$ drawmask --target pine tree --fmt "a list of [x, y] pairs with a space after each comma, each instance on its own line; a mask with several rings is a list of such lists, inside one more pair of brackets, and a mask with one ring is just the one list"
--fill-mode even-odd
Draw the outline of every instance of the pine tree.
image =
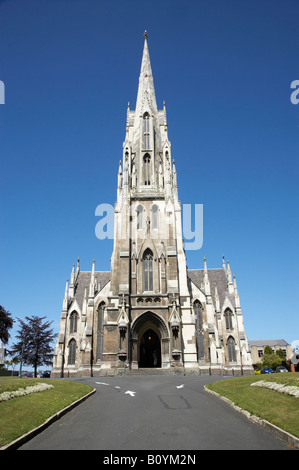
[[53, 330], [49, 328], [52, 322], [42, 322], [47, 317], [42, 317], [34, 316], [30, 317], [26, 316], [24, 321], [18, 318], [21, 327], [16, 337], [19, 341], [12, 346], [11, 355], [21, 361], [25, 364], [33, 366], [34, 370], [34, 376], [36, 377], [38, 367], [44, 365], [52, 365], [53, 349], [51, 344], [57, 335], [53, 333]]

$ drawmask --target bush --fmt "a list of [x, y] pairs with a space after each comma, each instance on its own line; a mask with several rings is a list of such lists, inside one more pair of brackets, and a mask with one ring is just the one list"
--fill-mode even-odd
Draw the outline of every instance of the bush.
[[25, 388], [18, 388], [17, 390], [11, 391], [6, 391], [0, 394], [0, 402], [7, 401], [14, 398], [23, 396], [28, 395], [32, 393], [35, 393], [54, 388], [53, 385], [42, 383], [39, 384], [30, 386], [29, 386]]
[[269, 367], [274, 370], [284, 362], [285, 362], [285, 354], [281, 349], [277, 351], [274, 354], [270, 346], [265, 346], [264, 351], [264, 355], [263, 355], [261, 363], [261, 367]]

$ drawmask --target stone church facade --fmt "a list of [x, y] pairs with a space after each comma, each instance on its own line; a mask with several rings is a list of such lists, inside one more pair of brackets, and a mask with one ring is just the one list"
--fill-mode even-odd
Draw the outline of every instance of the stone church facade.
[[253, 369], [250, 350], [244, 328], [243, 317], [235, 278], [232, 274], [229, 263], [223, 259], [221, 269], [208, 269], [204, 258], [204, 269], [187, 270], [182, 232], [181, 205], [178, 196], [177, 174], [175, 164], [172, 160], [165, 108], [158, 110], [156, 100], [146, 32], [135, 110], [127, 109], [126, 136], [123, 145], [123, 157], [119, 164], [117, 192], [114, 214], [114, 243], [110, 272], [96, 271], [94, 260], [90, 272], [80, 271], [79, 261], [72, 271], [70, 281], [66, 283], [58, 338], [55, 350], [52, 373], [52, 377], [111, 376], [146, 368], [160, 368], [161, 372], [177, 374], [251, 374]]

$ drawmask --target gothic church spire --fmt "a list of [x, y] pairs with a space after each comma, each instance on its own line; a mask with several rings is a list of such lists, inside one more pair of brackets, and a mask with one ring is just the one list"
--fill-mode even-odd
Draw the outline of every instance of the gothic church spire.
[[147, 39], [148, 35], [145, 30], [144, 37], [144, 44], [139, 81], [138, 91], [135, 110], [136, 110], [136, 118], [143, 114], [146, 111], [150, 111], [151, 114], [157, 114], [157, 106], [154, 85], [153, 77], [150, 59], [148, 46]]

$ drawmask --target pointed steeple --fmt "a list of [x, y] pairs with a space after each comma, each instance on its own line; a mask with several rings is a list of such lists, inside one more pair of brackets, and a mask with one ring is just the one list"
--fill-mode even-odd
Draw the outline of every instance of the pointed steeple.
[[236, 308], [240, 308], [240, 302], [237, 286], [236, 279], [235, 275], [233, 275], [234, 283], [234, 290], [235, 302]]
[[222, 266], [225, 272], [226, 272], [226, 267], [225, 258], [223, 254], [222, 258], [223, 258]]
[[76, 281], [80, 272], [80, 260], [78, 256], [77, 263], [77, 264], [75, 276], [76, 279]]
[[89, 298], [93, 298], [95, 294], [96, 288], [95, 271], [95, 261], [94, 259], [92, 263], [92, 267], [91, 278], [89, 288]]
[[82, 321], [86, 322], [87, 309], [88, 303], [88, 299], [87, 288], [85, 287], [83, 300], [82, 311]]
[[208, 296], [210, 296], [211, 295], [210, 284], [209, 280], [207, 267], [206, 258], [204, 258], [204, 275], [203, 279], [204, 285], [205, 294]]
[[118, 203], [120, 201], [120, 197], [122, 192], [122, 184], [123, 180], [122, 169], [122, 164], [120, 159], [119, 163], [119, 167], [117, 179], [118, 183], [117, 186], [117, 199]]
[[218, 291], [217, 284], [215, 284], [215, 308], [217, 313], [220, 312], [220, 301]]
[[227, 273], [228, 291], [231, 294], [235, 293], [234, 292], [234, 287], [233, 283], [231, 270], [230, 265], [228, 260], [227, 263]]
[[67, 312], [68, 302], [68, 287], [69, 279], [66, 280], [65, 292], [63, 302], [63, 306], [62, 311], [66, 313]]
[[164, 122], [164, 126], [168, 127], [167, 126], [167, 121], [166, 112], [166, 108], [165, 101], [163, 101], [163, 106]]
[[73, 265], [71, 275], [71, 282], [72, 286], [74, 284], [75, 274], [75, 263], [73, 263]]
[[72, 269], [70, 282], [69, 289], [69, 294], [70, 298], [72, 298], [74, 297], [75, 289], [75, 264], [74, 262]]
[[154, 85], [148, 46], [147, 39], [148, 35], [145, 30], [144, 37], [144, 45], [141, 66], [139, 81], [138, 91], [135, 110], [136, 112], [135, 116], [137, 119], [141, 115], [146, 111], [150, 111], [154, 114], [157, 113], [157, 106]]
[[122, 186], [122, 163], [120, 159], [119, 163], [118, 178], [118, 188], [121, 188]]
[[126, 125], [128, 129], [129, 124], [130, 110], [130, 102], [128, 102], [127, 111], [127, 120]]
[[173, 170], [172, 174], [173, 178], [173, 187], [176, 188], [177, 188], [177, 174], [175, 164], [175, 160], [173, 160]]

